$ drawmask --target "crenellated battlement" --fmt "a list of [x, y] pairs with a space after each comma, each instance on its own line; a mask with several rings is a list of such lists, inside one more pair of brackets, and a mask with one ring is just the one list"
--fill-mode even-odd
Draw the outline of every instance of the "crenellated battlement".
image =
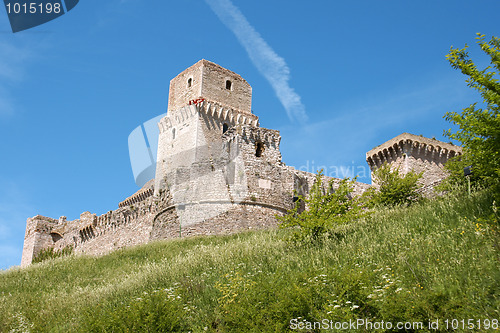
[[372, 172], [376, 170], [385, 163], [389, 164], [394, 168], [399, 168], [400, 172], [403, 174], [413, 171], [418, 173], [423, 172], [423, 176], [421, 180], [421, 187], [425, 188], [425, 192], [431, 192], [434, 187], [447, 176], [444, 165], [449, 159], [462, 154], [462, 148], [452, 144], [407, 133], [403, 133], [366, 153], [366, 160]]
[[145, 184], [139, 191], [134, 194], [118, 204], [119, 207], [122, 208], [128, 206], [130, 206], [143, 201], [147, 199], [153, 195], [154, 193], [154, 182], [155, 181], [151, 180]]
[[161, 119], [158, 125], [161, 134], [185, 123], [190, 119], [201, 114], [205, 115], [213, 119], [215, 119], [223, 123], [226, 122], [232, 125], [249, 125], [257, 127], [259, 126], [259, 119], [256, 115], [250, 114], [225, 106], [218, 102], [206, 100], [196, 104], [187, 105], [177, 110], [170, 111], [165, 117]]
[[379, 167], [385, 162], [390, 163], [399, 157], [410, 156], [414, 154], [426, 156], [432, 159], [440, 160], [442, 159], [447, 160], [462, 153], [461, 147], [452, 144], [407, 133], [403, 133], [366, 153], [366, 159], [371, 169]]

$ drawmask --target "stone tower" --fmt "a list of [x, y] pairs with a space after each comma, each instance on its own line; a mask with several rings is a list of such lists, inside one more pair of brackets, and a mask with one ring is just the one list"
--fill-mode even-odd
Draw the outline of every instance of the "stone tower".
[[32, 218], [28, 218], [22, 255], [21, 266], [25, 266], [31, 263], [41, 250], [52, 246], [61, 236], [53, 232], [52, 229], [57, 224], [57, 220], [39, 215]]
[[366, 160], [372, 172], [379, 168], [382, 164], [387, 163], [391, 165], [391, 167], [398, 168], [403, 175], [413, 170], [418, 173], [423, 172], [423, 176], [421, 180], [421, 191], [426, 192], [431, 191], [433, 187], [443, 180], [447, 175], [444, 165], [450, 158], [462, 154], [462, 148], [452, 144], [407, 133], [404, 133], [374, 148], [366, 153]]
[[258, 117], [252, 114], [251, 109], [252, 90], [250, 85], [239, 75], [207, 60], [201, 60], [171, 80], [167, 115], [159, 123], [160, 134], [159, 134], [155, 183], [155, 194], [166, 187], [166, 177], [172, 182], [186, 176], [180, 174], [179, 170], [195, 165], [201, 173], [212, 170], [221, 157], [222, 135], [230, 128], [238, 124], [245, 124], [258, 126]]
[[167, 115], [159, 123], [160, 132], [159, 137], [155, 183], [155, 197], [163, 191], [169, 191], [175, 205], [181, 208], [176, 211], [182, 220], [196, 223], [226, 211], [231, 205], [244, 199], [247, 195], [246, 177], [235, 179], [235, 175], [245, 175], [241, 147], [236, 140], [227, 140], [226, 132], [238, 125], [250, 125], [258, 128], [258, 117], [252, 114], [251, 107], [252, 90], [250, 85], [239, 75], [207, 60], [201, 60], [171, 80]]

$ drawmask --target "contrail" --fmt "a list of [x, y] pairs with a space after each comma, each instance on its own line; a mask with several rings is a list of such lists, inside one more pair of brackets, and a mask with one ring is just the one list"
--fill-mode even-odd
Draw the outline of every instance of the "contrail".
[[259, 71], [268, 81], [271, 85], [281, 103], [284, 107], [290, 120], [304, 121], [308, 118], [300, 97], [289, 84], [290, 76], [290, 70], [284, 59], [274, 52], [274, 51], [254, 28], [250, 24], [238, 8], [229, 0], [205, 0], [219, 18], [235, 35], [240, 43], [245, 49], [253, 63]]

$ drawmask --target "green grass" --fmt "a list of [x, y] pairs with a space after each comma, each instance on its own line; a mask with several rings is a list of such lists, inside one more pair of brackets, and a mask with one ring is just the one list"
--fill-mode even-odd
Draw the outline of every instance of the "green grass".
[[192, 238], [159, 242], [118, 251], [103, 257], [71, 257], [53, 259], [22, 269], [13, 269], [0, 273], [0, 332], [155, 332], [159, 331], [204, 332], [260, 332], [289, 331], [291, 322], [331, 320], [335, 322], [363, 319], [373, 322], [423, 322], [426, 328], [428, 320], [440, 319], [440, 331], [445, 331], [443, 319], [499, 320], [500, 286], [498, 218], [493, 211], [491, 198], [484, 190], [470, 197], [452, 196], [405, 208], [379, 210], [365, 220], [339, 229], [335, 238], [317, 247], [296, 248], [284, 241], [290, 233], [286, 229], [243, 233], [236, 235]]

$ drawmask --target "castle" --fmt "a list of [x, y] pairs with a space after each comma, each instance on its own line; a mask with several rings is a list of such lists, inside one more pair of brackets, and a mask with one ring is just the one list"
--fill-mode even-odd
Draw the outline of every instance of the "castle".
[[[51, 248], [58, 250], [71, 246], [74, 252], [95, 255], [105, 254], [113, 250], [157, 240], [198, 235], [220, 234], [271, 227], [277, 224], [275, 216], [284, 213], [293, 206], [296, 195], [307, 195], [315, 179], [315, 174], [297, 170], [281, 162], [279, 131], [260, 127], [258, 118], [251, 110], [252, 88], [241, 76], [207, 60], [201, 60], [171, 80], [167, 114], [159, 123], [159, 136], [155, 179], [149, 181], [137, 192], [120, 203], [118, 208], [100, 216], [87, 212], [81, 214], [80, 219], [68, 222], [65, 217], [55, 219], [38, 215], [27, 220], [21, 266], [28, 266], [41, 250]], [[369, 151], [365, 157], [372, 171], [386, 162], [398, 167], [404, 172], [412, 170], [425, 172], [422, 182], [423, 189], [430, 189], [446, 176], [443, 165], [449, 158], [461, 153], [460, 147], [434, 140], [405, 133]], [[354, 193], [359, 195], [371, 185], [356, 182]], [[335, 186], [341, 179], [324, 177], [333, 181]]]

